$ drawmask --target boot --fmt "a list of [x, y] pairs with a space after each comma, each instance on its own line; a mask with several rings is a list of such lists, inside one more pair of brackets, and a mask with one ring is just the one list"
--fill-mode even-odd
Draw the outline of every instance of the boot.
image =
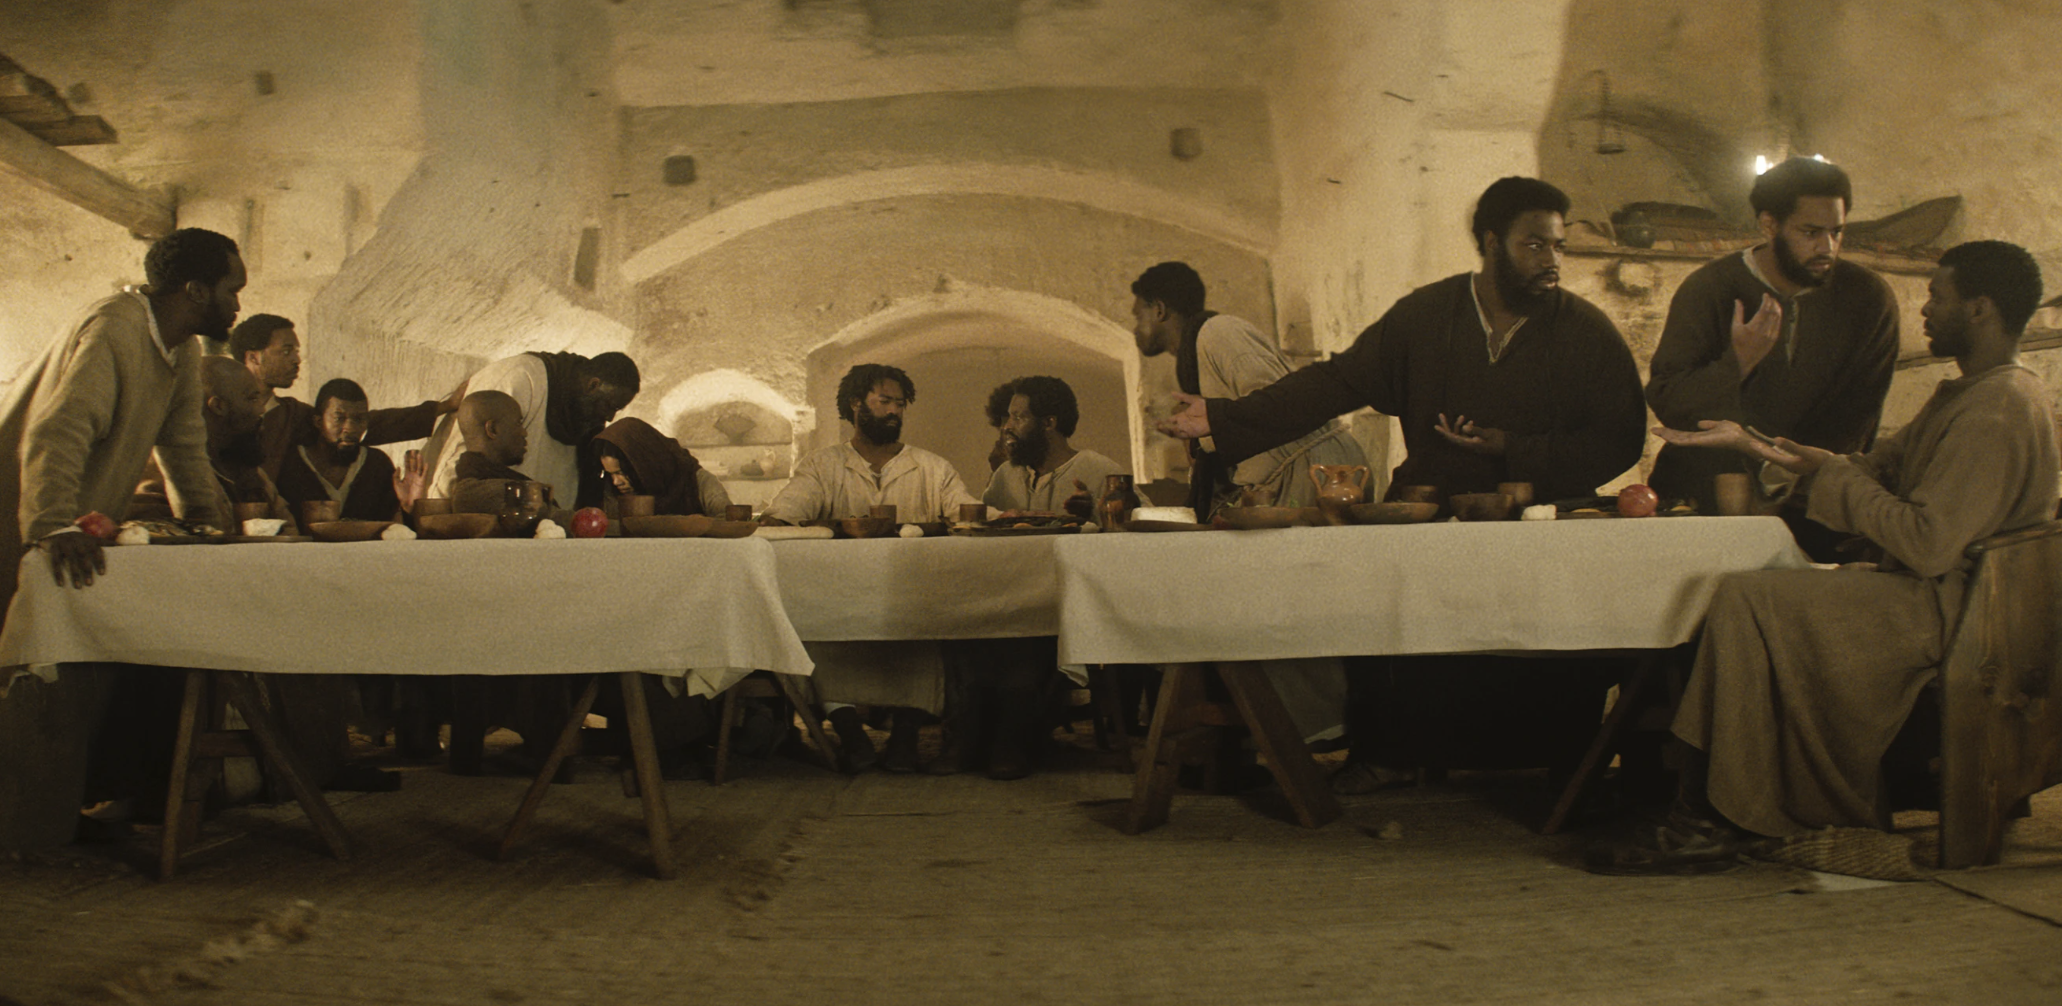
[[893, 714], [891, 733], [881, 760], [881, 767], [887, 771], [900, 774], [915, 773], [919, 767], [919, 727], [918, 712], [908, 709], [896, 709]]
[[856, 708], [847, 706], [832, 710], [827, 717], [839, 737], [844, 771], [848, 774], [857, 774], [873, 767], [879, 759]]

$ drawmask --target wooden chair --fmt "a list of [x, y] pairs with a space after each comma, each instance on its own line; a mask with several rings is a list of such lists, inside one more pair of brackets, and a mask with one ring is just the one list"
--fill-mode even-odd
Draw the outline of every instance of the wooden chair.
[[[1166, 822], [1182, 764], [1202, 762], [1206, 769], [1206, 788], [1215, 789], [1209, 769], [1233, 727], [1247, 727], [1285, 795], [1299, 824], [1314, 829], [1341, 817], [1341, 809], [1267, 676], [1256, 664], [1228, 663], [1215, 665], [1179, 664], [1164, 667], [1159, 698], [1143, 752], [1137, 762], [1133, 795], [1122, 826], [1125, 833], [1136, 835]], [[1231, 702], [1208, 701], [1205, 675], [1215, 675], [1223, 684]]]
[[761, 671], [748, 675], [724, 691], [720, 707], [718, 735], [710, 781], [712, 785], [722, 785], [727, 778], [733, 730], [740, 720], [738, 698], [781, 698], [800, 716], [817, 751], [831, 771], [837, 771], [838, 748], [832, 745], [824, 731], [820, 710], [809, 701], [794, 677]]
[[[300, 766], [271, 710], [262, 697], [255, 676], [250, 673], [188, 669], [172, 758], [159, 860], [159, 879], [170, 879], [176, 871], [183, 845], [189, 845], [197, 838], [205, 797], [220, 773], [222, 757], [261, 757], [287, 787], [338, 860], [351, 859], [351, 841], [339, 820]], [[224, 726], [227, 708], [234, 708], [248, 726], [233, 730]]]
[[1949, 642], [1938, 683], [1942, 715], [1940, 827], [1940, 866], [1952, 869], [1997, 863], [2012, 809], [2031, 794], [2062, 782], [2062, 520], [1985, 539], [1967, 549], [1975, 564], [1968, 581], [1961, 617]]

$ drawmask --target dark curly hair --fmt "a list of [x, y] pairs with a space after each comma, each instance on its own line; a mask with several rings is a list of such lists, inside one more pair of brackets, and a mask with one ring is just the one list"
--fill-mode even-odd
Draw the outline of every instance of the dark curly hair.
[[2007, 333], [2021, 333], [2042, 299], [2043, 283], [2038, 264], [2024, 248], [2003, 241], [1983, 240], [1957, 245], [1942, 254], [1938, 265], [1952, 270], [1950, 278], [1957, 294], [1965, 300], [1986, 297], [1992, 300]]
[[1565, 216], [1571, 207], [1570, 199], [1562, 190], [1542, 180], [1520, 176], [1509, 176], [1497, 180], [1488, 187], [1479, 199], [1471, 223], [1471, 237], [1479, 243], [1482, 233], [1489, 232], [1504, 238], [1518, 217], [1528, 212], [1547, 211]]
[[1017, 392], [1015, 382], [1011, 381], [997, 386], [990, 392], [984, 411], [990, 426], [999, 428], [1007, 421], [1009, 404]]
[[282, 316], [261, 313], [252, 315], [240, 322], [231, 330], [227, 345], [228, 355], [240, 362], [245, 362], [247, 352], [263, 352], [268, 350], [277, 331], [296, 328], [294, 322]]
[[1844, 212], [1852, 207], [1852, 184], [1844, 170], [1830, 163], [1807, 157], [1792, 157], [1762, 173], [1755, 181], [1750, 192], [1750, 203], [1756, 214], [1769, 213], [1780, 225], [1794, 213], [1800, 198], [1809, 196], [1839, 198]]
[[176, 230], [154, 242], [147, 251], [144, 263], [146, 279], [152, 292], [162, 294], [195, 281], [211, 287], [222, 280], [230, 271], [230, 257], [240, 253], [236, 242], [222, 234], [199, 228], [185, 228]]
[[1185, 263], [1176, 261], [1158, 263], [1149, 268], [1133, 282], [1130, 289], [1139, 299], [1148, 303], [1159, 302], [1176, 314], [1189, 318], [1199, 314], [1205, 309], [1206, 287], [1197, 272]]
[[917, 396], [913, 381], [902, 369], [888, 365], [867, 363], [853, 366], [840, 381], [836, 406], [839, 418], [848, 422], [854, 421], [853, 403], [864, 399], [880, 383], [893, 380], [904, 390], [903, 398], [912, 404]]
[[1048, 376], [1020, 377], [1011, 383], [1015, 394], [1025, 396], [1031, 413], [1036, 419], [1055, 418], [1057, 433], [1071, 438], [1078, 424], [1079, 415], [1077, 399], [1070, 387], [1060, 378]]

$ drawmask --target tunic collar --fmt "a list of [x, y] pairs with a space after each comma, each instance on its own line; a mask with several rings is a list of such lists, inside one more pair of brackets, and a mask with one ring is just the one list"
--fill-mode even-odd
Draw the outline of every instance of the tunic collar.
[[332, 501], [343, 502], [354, 484], [367, 460], [366, 452], [372, 449], [361, 445], [357, 456], [347, 470], [340, 485], [332, 485], [322, 473], [322, 468], [318, 466], [310, 455], [305, 444], [296, 448], [305, 464], [327, 493]]
[[1529, 320], [1529, 316], [1519, 315], [1519, 321], [1504, 334], [1500, 345], [1497, 340], [1497, 335], [1481, 303], [1475, 281], [1476, 276], [1487, 276], [1486, 272], [1470, 274], [1467, 285], [1479, 320], [1485, 335], [1485, 347], [1490, 362], [1494, 364], [1507, 352], [1519, 329]]
[[136, 297], [143, 306], [150, 336], [154, 345], [169, 366], [176, 368], [176, 361], [173, 353], [167, 346], [163, 338], [148, 298], [137, 286], [124, 286], [124, 291]]

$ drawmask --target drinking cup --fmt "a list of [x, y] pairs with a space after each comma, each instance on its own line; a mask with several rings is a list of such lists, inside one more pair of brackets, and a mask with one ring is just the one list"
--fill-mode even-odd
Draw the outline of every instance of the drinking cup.
[[1743, 516], [1753, 514], [1754, 496], [1750, 475], [1743, 473], [1720, 473], [1714, 477], [1714, 492], [1718, 514], [1724, 516]]

